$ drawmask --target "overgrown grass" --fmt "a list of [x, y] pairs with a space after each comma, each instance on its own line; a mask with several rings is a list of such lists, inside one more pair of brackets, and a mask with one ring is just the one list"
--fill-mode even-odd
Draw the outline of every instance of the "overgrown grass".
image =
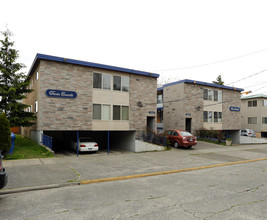
[[13, 154], [9, 154], [5, 155], [4, 159], [8, 160], [15, 159], [21, 159], [40, 158], [45, 158], [54, 157], [53, 153], [44, 148], [44, 147], [37, 144], [30, 139], [28, 138], [23, 137], [19, 135], [16, 135], [15, 144]]

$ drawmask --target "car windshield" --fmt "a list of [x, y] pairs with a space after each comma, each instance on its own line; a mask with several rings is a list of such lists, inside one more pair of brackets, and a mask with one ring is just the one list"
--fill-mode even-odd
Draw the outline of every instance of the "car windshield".
[[190, 133], [185, 131], [181, 131], [180, 134], [183, 136], [194, 136]]

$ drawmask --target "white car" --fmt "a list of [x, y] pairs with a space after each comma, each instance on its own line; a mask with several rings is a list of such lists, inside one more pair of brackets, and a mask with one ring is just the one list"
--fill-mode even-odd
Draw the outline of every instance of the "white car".
[[[89, 137], [80, 137], [79, 140], [79, 144], [78, 151], [81, 152], [89, 152], [94, 151], [94, 152], [99, 150], [98, 144], [96, 142], [92, 141], [93, 140]], [[71, 146], [73, 147], [71, 148], [75, 150], [76, 151], [77, 149], [77, 141], [72, 141]]]
[[242, 129], [241, 132], [241, 136], [256, 137], [255, 132], [253, 130], [249, 129]]

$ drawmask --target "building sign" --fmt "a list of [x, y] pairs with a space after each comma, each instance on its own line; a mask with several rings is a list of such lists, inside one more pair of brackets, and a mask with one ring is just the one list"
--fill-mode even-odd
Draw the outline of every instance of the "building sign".
[[73, 91], [69, 91], [55, 90], [48, 89], [46, 92], [46, 94], [48, 97], [63, 98], [75, 98], [77, 97], [77, 93]]
[[149, 114], [155, 114], [155, 111], [149, 111]]
[[239, 112], [240, 111], [240, 107], [236, 107], [232, 106], [230, 107], [230, 111], [234, 111]]
[[187, 113], [184, 115], [188, 116], [191, 116], [191, 113]]

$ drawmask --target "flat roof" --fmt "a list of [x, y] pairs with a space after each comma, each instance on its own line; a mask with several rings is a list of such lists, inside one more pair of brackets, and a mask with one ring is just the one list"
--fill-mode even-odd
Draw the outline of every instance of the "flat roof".
[[241, 99], [249, 99], [262, 98], [267, 98], [267, 95], [263, 94], [258, 94], [249, 96], [241, 97]]
[[165, 86], [166, 87], [178, 84], [187, 83], [201, 85], [213, 87], [218, 88], [232, 90], [240, 91], [240, 92], [245, 90], [241, 88], [239, 88], [226, 86], [224, 85], [220, 85], [212, 83], [203, 82], [194, 80], [193, 80], [186, 79], [182, 80], [170, 83], [163, 85], [163, 87], [158, 88], [158, 90], [162, 90]]
[[72, 64], [80, 65], [83, 66], [92, 67], [110, 70], [122, 72], [126, 72], [127, 73], [141, 75], [148, 76], [156, 78], [160, 77], [159, 76], [159, 74], [142, 71], [130, 69], [119, 67], [102, 64], [95, 63], [84, 61], [66, 58], [54, 56], [43, 54], [37, 53], [32, 65], [29, 71], [28, 76], [30, 76], [31, 75], [33, 70], [35, 69], [38, 64], [40, 60], [47, 60], [65, 63]]

